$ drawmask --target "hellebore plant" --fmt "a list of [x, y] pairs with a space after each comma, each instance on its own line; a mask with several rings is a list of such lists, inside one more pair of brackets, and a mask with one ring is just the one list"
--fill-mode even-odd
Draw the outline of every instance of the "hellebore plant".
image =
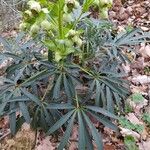
[[[3, 85], [0, 90], [0, 116], [9, 115], [11, 133], [14, 135], [21, 125], [25, 122], [29, 123], [33, 129], [41, 129], [46, 132], [46, 135], [54, 134], [61, 135], [60, 132], [64, 131], [64, 134], [57, 149], [61, 150], [65, 147], [69, 146], [68, 141], [74, 125], [78, 125], [78, 150], [94, 150], [93, 140], [98, 150], [102, 150], [103, 146], [101, 132], [99, 132], [95, 126], [95, 121], [100, 123], [110, 128], [115, 131], [119, 130], [110, 120], [119, 118], [115, 116], [115, 110], [123, 111], [124, 99], [128, 96], [129, 92], [128, 83], [122, 79], [125, 75], [120, 64], [128, 62], [129, 60], [126, 53], [135, 50], [134, 45], [138, 45], [142, 42], [149, 42], [150, 37], [149, 33], [144, 33], [138, 29], [128, 32], [117, 34], [115, 28], [107, 19], [107, 10], [112, 5], [112, 1], [108, 0], [85, 0], [79, 3], [77, 0], [30, 0], [28, 3], [28, 9], [23, 14], [23, 19], [20, 28], [26, 32], [21, 33], [12, 41], [0, 37], [0, 41], [3, 45], [3, 51], [0, 55], [0, 62], [4, 61], [8, 57], [12, 58], [13, 63], [6, 69], [6, 73], [3, 79]], [[99, 15], [99, 19], [94, 19], [89, 9], [98, 7]], [[27, 35], [31, 35], [32, 39], [27, 40]]]

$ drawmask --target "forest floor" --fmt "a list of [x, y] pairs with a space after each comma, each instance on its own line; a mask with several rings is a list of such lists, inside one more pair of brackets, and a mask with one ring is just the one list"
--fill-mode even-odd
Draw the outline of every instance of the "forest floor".
[[[115, 123], [119, 126], [120, 132], [121, 133], [117, 134], [111, 130], [105, 127], [104, 128], [100, 126], [100, 129], [103, 134], [104, 150], [150, 150], [150, 45], [141, 43], [141, 45], [137, 46], [138, 55], [128, 53], [133, 63], [129, 64], [123, 65], [124, 71], [129, 75], [126, 76], [126, 80], [130, 81], [131, 95], [126, 99], [125, 106], [125, 115], [120, 115], [122, 119], [118, 122]], [[118, 29], [118, 32], [123, 31], [127, 28], [136, 27], [140, 27], [144, 31], [150, 31], [150, 0], [133, 0], [123, 1], [123, 3], [119, 0], [114, 0], [114, 5], [109, 14], [110, 20], [116, 24]], [[56, 145], [59, 143], [58, 138], [49, 136], [44, 138], [43, 133], [39, 130], [35, 139], [35, 132], [30, 129], [29, 125], [24, 124], [21, 130], [17, 134], [14, 138], [10, 138], [10, 132], [8, 126], [8, 118], [6, 117], [0, 120], [0, 150], [31, 150], [33, 146], [36, 142], [36, 150], [52, 150], [56, 149]], [[74, 126], [71, 138], [70, 139], [70, 145], [68, 150], [77, 150], [77, 126]], [[17, 32], [13, 31], [11, 32], [3, 32], [2, 35], [5, 36], [11, 36]]]

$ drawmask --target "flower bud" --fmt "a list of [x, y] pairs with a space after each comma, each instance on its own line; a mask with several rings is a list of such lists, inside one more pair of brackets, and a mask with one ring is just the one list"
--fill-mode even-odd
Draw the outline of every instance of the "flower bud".
[[59, 44], [65, 44], [65, 40], [60, 39], [55, 41], [58, 43]]
[[67, 6], [69, 9], [73, 9], [75, 5], [75, 0], [66, 0], [66, 2], [65, 2]]
[[30, 25], [27, 23], [22, 23], [19, 25], [19, 29], [23, 30], [28, 29], [26, 28]]
[[27, 10], [23, 13], [25, 13], [25, 15], [29, 16], [27, 17], [32, 17], [32, 12], [30, 10]]
[[29, 6], [31, 10], [36, 10], [34, 11], [40, 12], [41, 10], [41, 8], [40, 3], [33, 0], [30, 0], [28, 3]]
[[78, 36], [74, 36], [72, 39], [72, 41], [76, 43], [78, 41], [79, 37]]
[[100, 18], [103, 19], [108, 19], [108, 8], [103, 8], [102, 10], [101, 8], [100, 14]]
[[65, 13], [68, 13], [69, 10], [66, 4], [63, 9]]
[[73, 44], [71, 40], [66, 40], [65, 42], [65, 46], [70, 47], [72, 47]]
[[77, 9], [80, 5], [78, 1], [74, 0], [66, 0], [65, 2], [66, 4], [65, 5], [67, 6], [68, 10], [67, 12], [72, 12], [74, 10], [72, 9]]
[[80, 5], [78, 1], [75, 1], [75, 6], [74, 6], [76, 9], [79, 8]]
[[41, 28], [45, 30], [50, 30], [51, 29], [51, 25], [49, 21], [47, 20], [45, 20], [41, 22]]
[[97, 6], [99, 6], [99, 0], [94, 0], [93, 4]]
[[31, 34], [36, 34], [39, 30], [40, 29], [38, 25], [37, 24], [33, 24], [30, 29]]
[[66, 37], [72, 37], [76, 35], [76, 31], [72, 29], [71, 30], [70, 29], [66, 35]]
[[82, 41], [79, 37], [78, 40], [76, 42], [77, 46], [80, 47], [81, 47], [83, 42]]
[[100, 7], [104, 7], [111, 8], [113, 3], [113, 1], [111, 0], [99, 0], [99, 5]]
[[50, 11], [46, 8], [42, 8], [42, 12], [45, 12], [43, 13], [48, 14], [49, 12]]
[[63, 16], [63, 18], [64, 22], [65, 22], [69, 23], [73, 21], [72, 15], [69, 13], [65, 13]]
[[99, 6], [102, 7], [105, 5], [107, 5], [108, 1], [109, 0], [99, 0]]
[[61, 52], [56, 51], [55, 54], [55, 61], [58, 62], [62, 59], [62, 57], [60, 53]]
[[82, 41], [78, 36], [74, 36], [72, 39], [72, 41], [76, 43], [77, 45], [77, 46], [81, 47], [82, 45]]

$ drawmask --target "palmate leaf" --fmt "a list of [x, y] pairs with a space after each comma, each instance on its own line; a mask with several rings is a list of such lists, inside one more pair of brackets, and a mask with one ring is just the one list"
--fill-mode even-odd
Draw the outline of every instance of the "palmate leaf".
[[86, 149], [84, 150], [94, 150], [93, 141], [93, 140], [88, 130], [88, 126], [86, 124], [85, 129], [85, 135], [86, 145]]
[[73, 126], [74, 120], [76, 116], [76, 112], [75, 111], [71, 118], [67, 127], [64, 135], [63, 138], [62, 138], [60, 143], [58, 147], [58, 150], [62, 150], [65, 146], [67, 143], [71, 133]]
[[41, 106], [41, 103], [39, 99], [37, 99], [39, 98], [29, 92], [28, 93], [27, 89], [23, 88], [20, 88], [20, 89], [24, 95], [28, 97], [31, 101], [35, 102], [37, 105]]
[[32, 83], [47, 77], [52, 75], [55, 73], [53, 72], [48, 71], [50, 70], [45, 69], [43, 70], [39, 72], [38, 72], [29, 78], [24, 81], [21, 85], [24, 86], [28, 86], [32, 84]]
[[62, 104], [64, 103], [60, 104], [56, 103], [58, 104], [54, 103], [50, 103], [52, 104], [49, 104], [45, 107], [48, 109], [55, 109], [59, 110], [68, 109], [74, 109], [75, 107], [68, 103], [67, 103]]
[[63, 74], [63, 81], [65, 92], [69, 100], [73, 97], [72, 91], [71, 91], [68, 80], [67, 79], [65, 74]]
[[10, 126], [11, 134], [14, 135], [15, 135], [16, 131], [16, 112], [14, 112], [10, 114], [9, 115]]
[[86, 141], [85, 134], [86, 130], [85, 132], [85, 126], [83, 121], [81, 112], [79, 110], [78, 112], [78, 119], [79, 129], [78, 133], [79, 131], [79, 136], [78, 149], [81, 150], [85, 150], [86, 148]]
[[45, 116], [46, 124], [48, 124], [48, 126], [52, 126], [54, 121], [54, 116], [53, 118], [54, 114], [53, 116], [50, 111], [46, 108], [46, 106], [41, 107], [43, 108], [43, 113]]
[[88, 116], [82, 111], [82, 113], [87, 124], [90, 129], [91, 132], [94, 139], [96, 143], [97, 147], [98, 150], [103, 150], [103, 147], [102, 138], [100, 134], [100, 132], [99, 134], [96, 128], [95, 128], [93, 124], [90, 120]]
[[0, 116], [3, 115], [3, 112], [7, 104], [7, 102], [1, 104], [0, 102]]
[[60, 74], [56, 81], [56, 83], [54, 85], [53, 94], [53, 98], [56, 99], [60, 98], [61, 85], [62, 81], [62, 74]]
[[20, 111], [21, 111], [24, 118], [27, 123], [31, 123], [31, 119], [28, 111], [27, 105], [23, 102], [19, 102]]
[[15, 103], [11, 103], [10, 106], [10, 110], [11, 110], [9, 114], [9, 116], [10, 128], [12, 135], [15, 135], [16, 131], [16, 116]]
[[48, 123], [46, 119], [47, 119], [43, 110], [44, 109], [40, 109], [39, 112], [38, 116], [39, 118], [38, 122], [45, 132], [46, 130], [47, 132], [48, 127]]
[[75, 79], [71, 76], [69, 75], [71, 74], [67, 74], [65, 75], [64, 73], [63, 78], [63, 82], [64, 90], [67, 96], [68, 102], [68, 103], [72, 103], [72, 98], [75, 97], [75, 86], [74, 81]]
[[17, 102], [22, 102], [29, 101], [29, 98], [22, 96], [20, 96], [18, 97], [13, 98], [11, 97], [5, 101], [8, 103]]
[[78, 135], [79, 133], [78, 149], [81, 150], [94, 150], [92, 137], [89, 130], [88, 125], [86, 122], [82, 113], [82, 111], [85, 112], [85, 110], [79, 109], [78, 112], [78, 122], [79, 128], [78, 133], [79, 131]]
[[104, 115], [111, 118], [117, 119], [119, 118], [110, 112], [102, 108], [95, 106], [85, 106], [85, 108], [86, 108], [93, 111]]
[[[47, 105], [45, 102], [40, 106], [35, 105], [31, 114], [32, 116], [32, 120], [31, 124], [32, 128], [37, 129], [37, 128], [41, 128], [45, 131], [43, 132], [47, 132], [47, 131], [54, 123], [54, 121], [56, 118], [57, 120], [56, 116], [54, 116], [51, 112], [52, 112], [52, 111], [46, 108], [46, 104]], [[55, 119], [53, 118], [55, 117]]]
[[106, 85], [112, 90], [117, 93], [122, 97], [125, 97], [128, 93], [129, 95], [129, 93], [128, 89], [124, 87], [120, 84], [120, 85], [116, 83], [111, 82], [111, 80], [107, 80], [102, 78], [99, 80]]
[[[89, 91], [86, 98], [91, 97], [93, 98], [94, 95], [95, 101], [95, 105], [98, 106], [106, 108], [109, 111], [113, 112], [113, 106], [116, 101], [116, 99], [113, 99], [113, 93], [116, 93], [118, 95], [119, 99], [123, 99], [125, 97], [129, 94], [129, 92], [127, 88], [128, 87], [126, 82], [119, 77], [115, 77], [115, 75], [105, 74], [103, 76], [103, 73], [98, 73], [99, 79], [98, 77], [96, 78], [90, 79], [89, 84], [88, 82], [89, 88], [88, 92]], [[121, 104], [121, 101], [120, 102]]]
[[108, 111], [113, 113], [114, 111], [114, 105], [112, 97], [112, 94], [109, 87], [106, 87], [106, 93], [107, 105], [107, 109]]
[[107, 117], [99, 114], [94, 113], [91, 111], [87, 111], [88, 113], [92, 115], [95, 119], [107, 127], [112, 129], [113, 130], [117, 132], [118, 131], [118, 127], [114, 124], [107, 118], [105, 118]]
[[127, 49], [136, 53], [136, 51], [134, 51], [135, 46], [133, 49], [132, 46], [139, 45], [139, 44], [147, 42], [148, 44], [150, 41], [150, 35], [147, 31], [145, 34], [142, 30], [138, 29], [134, 29], [134, 30], [128, 33], [128, 32], [124, 34], [119, 35], [114, 38], [114, 40], [111, 40], [106, 43], [107, 46], [108, 44], [109, 50], [114, 54], [109, 54], [112, 55], [116, 58], [116, 57], [120, 58], [120, 60], [124, 63], [126, 63], [126, 61], [130, 62], [130, 61], [126, 55], [126, 54], [122, 52]]
[[[96, 103], [95, 101], [96, 106], [100, 106], [101, 101], [100, 100], [100, 96], [101, 86], [99, 82], [99, 81], [96, 80], [96, 99], [95, 97]], [[101, 106], [103, 106], [102, 103]]]
[[48, 135], [54, 132], [60, 128], [63, 124], [65, 124], [72, 115], [74, 112], [74, 110], [73, 110], [71, 111], [70, 111], [59, 120], [47, 131], [47, 135]]
[[121, 106], [121, 99], [117, 93], [113, 92], [114, 97], [115, 101], [115, 102], [117, 105], [119, 109]]
[[116, 46], [125, 45], [125, 44], [128, 45], [136, 45], [141, 43], [145, 41], [145, 39], [150, 37], [150, 34], [146, 34], [140, 29], [135, 29], [129, 33], [124, 34], [119, 38], [116, 37], [114, 41], [116, 45]]
[[19, 70], [18, 69], [17, 74], [14, 80], [15, 82], [16, 85], [19, 80], [23, 75], [24, 69], [26, 68], [23, 68]]

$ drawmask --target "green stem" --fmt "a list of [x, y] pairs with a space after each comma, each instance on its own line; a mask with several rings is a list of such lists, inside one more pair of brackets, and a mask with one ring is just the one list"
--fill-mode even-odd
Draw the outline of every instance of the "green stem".
[[73, 64], [76, 66], [84, 72], [91, 76], [92, 76], [94, 75], [82, 67], [76, 64]]
[[49, 80], [49, 82], [47, 88], [41, 100], [41, 101], [45, 101], [44, 100], [48, 92], [51, 88], [51, 84]]
[[63, 33], [62, 26], [63, 28], [62, 24], [62, 20], [63, 16], [62, 9], [61, 4], [62, 6], [61, 1], [59, 1], [59, 14], [58, 19], [59, 31], [59, 35], [62, 40], [63, 37]]
[[78, 97], [76, 92], [75, 98], [77, 106], [78, 109], [79, 107], [79, 102]]

